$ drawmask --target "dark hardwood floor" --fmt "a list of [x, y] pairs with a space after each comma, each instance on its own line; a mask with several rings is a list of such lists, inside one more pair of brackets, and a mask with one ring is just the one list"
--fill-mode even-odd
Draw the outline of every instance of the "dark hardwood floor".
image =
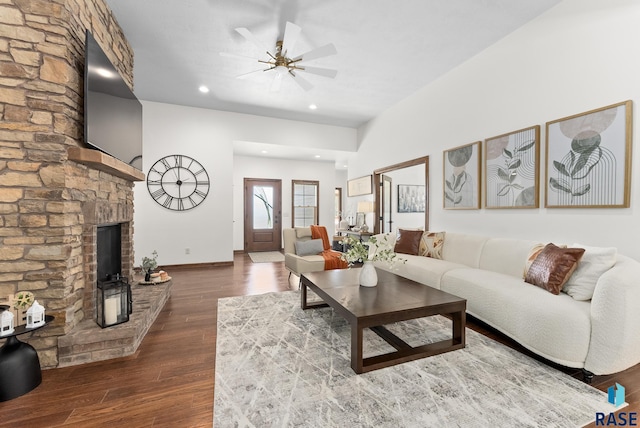
[[[288, 274], [282, 263], [252, 263], [246, 254], [235, 254], [234, 266], [226, 267], [170, 270], [173, 280], [172, 295], [136, 353], [128, 357], [78, 366], [43, 371], [43, 382], [38, 388], [24, 396], [0, 404], [0, 426], [19, 427], [47, 427], [60, 426], [93, 427], [120, 425], [130, 427], [211, 427], [213, 418], [214, 374], [217, 308], [217, 300], [224, 297], [257, 294], [298, 288], [296, 283], [289, 287]], [[615, 375], [595, 377], [592, 385], [604, 391], [616, 382], [626, 387], [626, 401], [631, 405], [622, 411], [640, 413], [640, 365]], [[468, 326], [492, 338], [526, 353], [521, 347], [478, 322], [468, 319]], [[580, 379], [582, 373], [576, 369], [558, 368]]]

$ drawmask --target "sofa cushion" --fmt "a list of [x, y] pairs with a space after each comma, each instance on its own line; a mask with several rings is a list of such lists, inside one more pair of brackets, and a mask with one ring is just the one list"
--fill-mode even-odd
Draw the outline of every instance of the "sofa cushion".
[[616, 262], [617, 250], [615, 247], [598, 247], [584, 246], [580, 244], [573, 244], [573, 247], [585, 248], [584, 254], [578, 263], [575, 270], [563, 287], [563, 291], [572, 297], [577, 300], [591, 300], [598, 280], [603, 274], [614, 266]]
[[585, 250], [581, 248], [561, 248], [549, 242], [537, 256], [526, 273], [525, 282], [535, 285], [544, 289], [555, 295], [559, 294], [564, 284], [576, 268], [578, 262], [582, 256]]
[[309, 227], [295, 227], [294, 229], [296, 233], [296, 237], [299, 238], [311, 237], [311, 228]]
[[324, 251], [323, 243], [323, 239], [312, 239], [304, 241], [300, 240], [295, 242], [296, 255], [301, 256], [317, 255]]
[[522, 274], [529, 252], [537, 243], [533, 241], [505, 238], [490, 238], [483, 247], [479, 265], [479, 268], [509, 275], [520, 278]]
[[447, 272], [453, 269], [467, 268], [465, 265], [427, 257], [408, 255], [401, 255], [407, 261], [404, 263], [396, 263], [391, 266], [385, 262], [373, 262], [376, 267], [393, 273], [431, 287], [439, 289], [442, 276]]
[[423, 234], [423, 230], [416, 230], [398, 229], [396, 242], [394, 248], [394, 252], [412, 255], [419, 255], [420, 242]]
[[489, 238], [488, 237], [447, 232], [443, 246], [442, 259], [475, 268], [479, 267], [480, 260], [483, 248]]
[[525, 283], [520, 277], [515, 277], [485, 270], [465, 268], [450, 270], [443, 275], [440, 289], [449, 293], [467, 299], [467, 312], [472, 315], [511, 337], [527, 348], [554, 362], [571, 367], [582, 367], [589, 348], [591, 334], [590, 307], [589, 302], [576, 301], [562, 292], [558, 297], [542, 289]]
[[419, 247], [419, 255], [425, 257], [429, 257], [437, 259], [442, 259], [442, 250], [444, 242], [445, 236], [445, 232], [433, 232], [425, 231], [422, 235], [420, 240]]

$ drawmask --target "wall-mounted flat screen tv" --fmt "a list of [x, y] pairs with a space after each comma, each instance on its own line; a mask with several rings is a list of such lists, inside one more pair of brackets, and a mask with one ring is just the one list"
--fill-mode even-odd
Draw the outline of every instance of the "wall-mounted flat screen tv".
[[84, 141], [88, 148], [99, 150], [124, 162], [142, 171], [142, 105], [130, 89], [97, 42], [88, 30], [86, 36], [84, 83]]

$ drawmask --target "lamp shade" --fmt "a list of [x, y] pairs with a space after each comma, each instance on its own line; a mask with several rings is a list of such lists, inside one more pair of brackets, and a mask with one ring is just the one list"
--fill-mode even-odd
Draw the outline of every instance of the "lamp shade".
[[374, 211], [374, 202], [372, 201], [359, 201], [357, 207], [357, 211], [359, 212], [366, 213], [370, 213]]

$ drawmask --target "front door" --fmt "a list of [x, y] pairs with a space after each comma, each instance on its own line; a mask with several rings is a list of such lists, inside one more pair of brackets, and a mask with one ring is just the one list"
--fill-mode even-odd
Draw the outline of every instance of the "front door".
[[256, 179], [244, 178], [244, 248], [245, 252], [260, 251], [279, 251], [281, 247], [281, 180], [269, 179]]

